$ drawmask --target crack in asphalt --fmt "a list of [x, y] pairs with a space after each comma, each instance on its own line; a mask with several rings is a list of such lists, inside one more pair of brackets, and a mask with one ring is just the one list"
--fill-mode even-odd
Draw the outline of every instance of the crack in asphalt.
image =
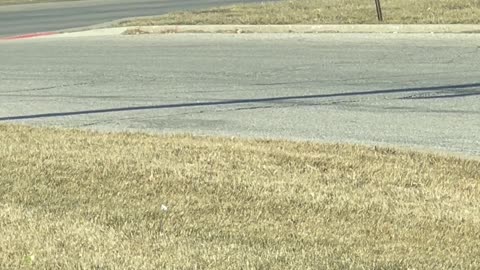
[[400, 99], [405, 100], [411, 100], [432, 99], [437, 99], [454, 98], [458, 98], [474, 96], [479, 96], [480, 94], [480, 87], [479, 89], [475, 89], [468, 91], [449, 91], [448, 89], [445, 91], [437, 92], [425, 93], [421, 93], [400, 98]]
[[40, 91], [51, 90], [61, 88], [77, 86], [83, 86], [88, 85], [93, 83], [91, 82], [80, 82], [82, 83], [65, 84], [52, 86], [46, 87], [33, 88], [17, 90], [1, 91], [0, 94], [7, 93], [30, 92], [35, 92]]

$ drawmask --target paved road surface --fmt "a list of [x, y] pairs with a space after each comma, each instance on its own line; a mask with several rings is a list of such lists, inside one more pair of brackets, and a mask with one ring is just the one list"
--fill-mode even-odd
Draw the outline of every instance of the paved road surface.
[[174, 11], [185, 10], [190, 10], [237, 3], [242, 3], [261, 2], [261, 0], [133, 0], [86, 0], [82, 1], [63, 2], [40, 4], [19, 5], [11, 6], [0, 6], [0, 37], [5, 36], [29, 33], [54, 31], [72, 28], [84, 27], [92, 25], [106, 23], [111, 21], [129, 17], [148, 16], [163, 14]]
[[385, 144], [463, 153], [480, 157], [480, 35], [404, 35], [400, 34], [372, 35], [329, 34], [309, 35], [202, 35], [177, 35], [128, 36], [25, 40], [0, 43], [0, 123], [19, 123], [105, 130], [140, 130], [150, 132], [192, 132], [198, 134], [208, 134], [376, 144]]

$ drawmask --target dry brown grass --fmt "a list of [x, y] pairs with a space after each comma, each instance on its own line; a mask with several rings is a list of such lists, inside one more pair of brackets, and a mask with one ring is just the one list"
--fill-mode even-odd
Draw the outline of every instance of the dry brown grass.
[[[128, 26], [137, 25], [142, 26], [146, 25], [199, 24], [372, 24], [377, 23], [375, 4], [374, 0], [286, 0], [276, 3], [254, 4], [215, 8], [208, 10], [188, 12], [178, 12], [152, 19], [142, 19], [125, 22], [120, 25]], [[385, 23], [400, 24], [455, 24], [459, 23], [472, 24], [480, 23], [480, 0], [382, 0]]]
[[454, 269], [480, 269], [480, 161], [368, 147], [275, 141], [260, 141], [182, 136], [154, 136], [138, 134], [106, 134], [0, 125], [0, 269]]

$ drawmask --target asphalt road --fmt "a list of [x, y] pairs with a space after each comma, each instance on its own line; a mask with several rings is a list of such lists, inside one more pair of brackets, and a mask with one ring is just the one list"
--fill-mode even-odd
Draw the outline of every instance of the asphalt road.
[[308, 35], [292, 34], [276, 34], [264, 35], [179, 34], [173, 35], [127, 36], [25, 40], [0, 42], [0, 123], [19, 123], [112, 131], [142, 131], [160, 133], [185, 132], [200, 134], [356, 143], [380, 145], [394, 145], [439, 151], [448, 151], [480, 157], [480, 35], [459, 34], [455, 35], [414, 35], [392, 34], [379, 35], [329, 34]]
[[56, 31], [66, 29], [87, 27], [88, 26], [106, 23], [116, 20], [131, 17], [160, 15], [174, 11], [198, 9], [237, 3], [244, 3], [261, 2], [261, 0], [133, 0], [84, 0], [82, 1], [60, 2], [51, 3], [5, 6], [0, 6], [0, 36], [6, 36], [30, 33]]

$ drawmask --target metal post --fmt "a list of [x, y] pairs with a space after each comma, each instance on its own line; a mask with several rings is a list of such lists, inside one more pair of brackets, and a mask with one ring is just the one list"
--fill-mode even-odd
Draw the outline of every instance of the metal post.
[[383, 17], [381, 5], [380, 0], [375, 0], [377, 13], [378, 21], [383, 21]]

